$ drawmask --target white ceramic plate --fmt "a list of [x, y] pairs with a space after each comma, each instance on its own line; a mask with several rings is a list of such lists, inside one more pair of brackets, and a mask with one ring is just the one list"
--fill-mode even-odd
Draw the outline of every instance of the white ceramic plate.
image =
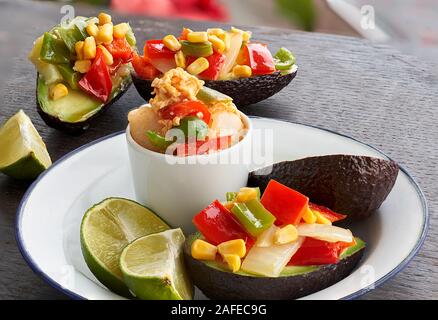
[[[95, 299], [121, 299], [121, 297], [109, 291], [94, 278], [83, 260], [80, 248], [79, 228], [82, 217], [87, 208], [107, 197], [114, 196], [135, 199], [129, 165], [127, 146], [124, 131], [104, 138], [84, 146], [70, 153], [59, 160], [36, 180], [26, 193], [18, 209], [16, 231], [17, 239], [22, 255], [34, 271], [55, 288], [74, 298]], [[343, 280], [330, 287], [306, 297], [306, 299], [330, 299], [355, 298], [374, 288], [396, 274], [412, 259], [424, 240], [428, 223], [428, 213], [425, 199], [418, 185], [403, 168], [401, 168], [394, 188], [377, 213], [367, 220], [353, 226], [353, 232], [369, 243], [364, 257], [355, 271]], [[350, 138], [325, 130], [308, 126], [264, 118], [253, 118], [254, 129], [273, 129], [274, 141], [273, 150], [274, 162], [328, 154], [346, 154], [365, 155], [386, 158], [385, 155], [372, 147]], [[254, 145], [263, 146], [264, 140], [255, 136]], [[198, 291], [196, 298], [202, 298]]]

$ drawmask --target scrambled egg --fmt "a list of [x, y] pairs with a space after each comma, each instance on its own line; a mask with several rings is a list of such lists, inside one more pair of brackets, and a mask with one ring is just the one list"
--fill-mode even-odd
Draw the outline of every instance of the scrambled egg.
[[181, 67], [167, 71], [161, 78], [155, 78], [152, 83], [153, 91], [155, 95], [150, 101], [150, 104], [155, 108], [160, 109], [173, 104], [186, 100], [197, 100], [196, 96], [204, 83], [203, 81], [192, 75], [186, 72]]

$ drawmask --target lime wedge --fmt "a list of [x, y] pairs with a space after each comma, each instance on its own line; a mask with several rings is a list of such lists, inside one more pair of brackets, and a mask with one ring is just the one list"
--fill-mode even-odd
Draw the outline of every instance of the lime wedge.
[[169, 229], [168, 225], [150, 210], [133, 201], [120, 198], [108, 198], [88, 209], [83, 218], [81, 226], [81, 245], [84, 258], [89, 268], [99, 281], [112, 291], [126, 297], [131, 297], [129, 290], [124, 283], [122, 274], [119, 265], [120, 254], [126, 245], [138, 238], [149, 234], [163, 231]]
[[178, 228], [146, 236], [136, 240], [126, 247], [123, 251], [120, 258], [120, 265], [124, 278], [125, 282], [136, 297], [141, 299], [166, 300], [185, 300], [192, 299], [193, 295], [193, 286], [186, 272], [184, 264], [182, 248], [185, 239], [182, 231]]
[[46, 148], [45, 144], [29, 118], [21, 109], [0, 128], [0, 172], [18, 179], [35, 179], [39, 174], [50, 166], [52, 162]]

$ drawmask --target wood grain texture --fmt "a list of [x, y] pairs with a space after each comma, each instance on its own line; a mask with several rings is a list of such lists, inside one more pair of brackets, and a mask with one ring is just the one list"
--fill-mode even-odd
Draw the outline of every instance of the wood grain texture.
[[[438, 139], [438, 77], [430, 71], [433, 67], [415, 58], [404, 55], [389, 47], [373, 45], [363, 40], [354, 38], [296, 32], [260, 27], [250, 27], [257, 39], [271, 44], [272, 51], [284, 46], [292, 49], [298, 58], [299, 74], [292, 84], [270, 99], [241, 110], [249, 114], [282, 119], [319, 126], [343, 133], [368, 143], [384, 151], [412, 174], [422, 188], [428, 200], [431, 222], [428, 238], [418, 255], [402, 272], [379, 288], [365, 295], [362, 299], [438, 299], [438, 252], [435, 247], [438, 240], [438, 184], [437, 177], [438, 157], [436, 143]], [[19, 1], [0, 1], [0, 20], [5, 28], [0, 38], [2, 87], [0, 117], [1, 123], [21, 108], [30, 116], [46, 143], [53, 160], [86, 143], [108, 134], [125, 128], [127, 112], [143, 102], [133, 87], [107, 112], [102, 115], [91, 129], [80, 137], [73, 137], [47, 127], [35, 111], [35, 71], [26, 58], [34, 39], [60, 20], [59, 5]], [[29, 184], [0, 176], [0, 299], [64, 299], [63, 295], [52, 288], [31, 271], [19, 253], [14, 237], [16, 208]], [[137, 17], [129, 17], [140, 43], [147, 38], [162, 36], [171, 32], [176, 33], [183, 25], [200, 29], [202, 24], [182, 21], [144, 20]], [[78, 10], [80, 14], [97, 14], [97, 8], [89, 11]], [[127, 18], [115, 17], [116, 22]]]

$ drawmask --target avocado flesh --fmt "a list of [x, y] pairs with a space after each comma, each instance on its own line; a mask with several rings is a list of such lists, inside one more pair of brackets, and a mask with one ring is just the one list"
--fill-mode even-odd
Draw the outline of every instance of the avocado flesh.
[[[297, 73], [297, 68], [293, 68], [291, 72], [287, 73], [276, 72], [266, 75], [253, 76], [248, 78], [243, 78], [227, 80], [205, 80], [205, 86], [220, 92], [232, 98], [235, 105], [241, 107], [256, 103], [266, 99], [277, 93], [289, 84], [295, 77]], [[150, 79], [145, 80], [140, 78], [133, 71], [132, 76], [133, 82], [139, 94], [147, 101], [152, 97], [152, 80]]]
[[[300, 275], [305, 274], [317, 270], [322, 267], [318, 265], [312, 266], [286, 266], [281, 273], [279, 277], [288, 277]], [[355, 237], [356, 245], [347, 248], [340, 254], [340, 260], [344, 259], [356, 253], [362, 249], [366, 246], [365, 242], [359, 238]], [[201, 261], [206, 265], [217, 270], [232, 273], [225, 264], [219, 261], [215, 260], [216, 261]], [[202, 238], [202, 236], [199, 232], [188, 238], [188, 244], [190, 248], [193, 241], [198, 238]], [[240, 270], [234, 273], [235, 274], [244, 276], [257, 277], [262, 277], [262, 276], [251, 274]]]
[[265, 168], [258, 169], [250, 173], [248, 179], [248, 187], [259, 187], [263, 192], [270, 180], [273, 179], [308, 196], [313, 203], [325, 206], [337, 212], [349, 216], [341, 223], [347, 223], [352, 220], [360, 220], [368, 217], [378, 209], [391, 191], [396, 181], [399, 169], [397, 164], [391, 160], [386, 160], [374, 157], [337, 154], [339, 155], [331, 155], [311, 157], [290, 161], [279, 162]]

